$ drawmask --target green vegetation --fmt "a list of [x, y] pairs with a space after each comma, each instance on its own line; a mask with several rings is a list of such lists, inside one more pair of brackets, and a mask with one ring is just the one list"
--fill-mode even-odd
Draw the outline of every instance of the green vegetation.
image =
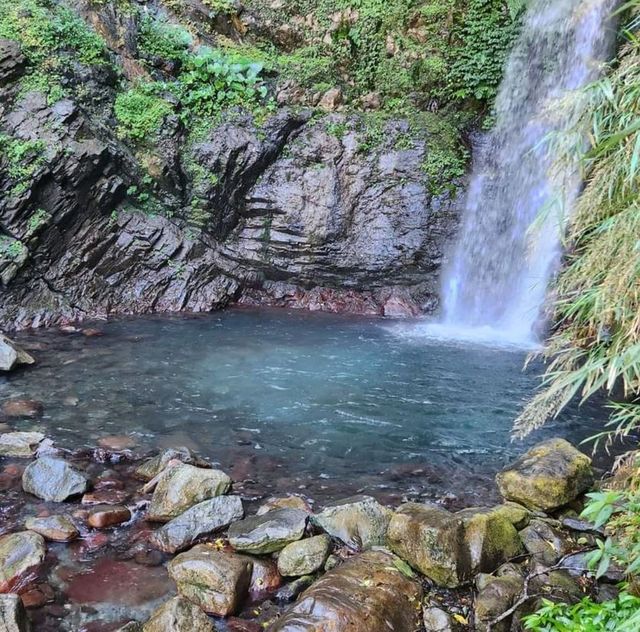
[[118, 132], [121, 137], [129, 138], [135, 141], [140, 141], [151, 138], [160, 128], [161, 124], [165, 117], [172, 112], [172, 106], [164, 99], [156, 94], [157, 87], [153, 84], [143, 84], [118, 95], [115, 102], [114, 111], [119, 124]]
[[26, 251], [26, 248], [21, 241], [0, 235], [0, 259], [7, 259], [13, 261], [21, 258]]
[[166, 21], [152, 18], [146, 14], [141, 20], [138, 41], [139, 50], [144, 54], [169, 60], [182, 60], [192, 43], [192, 37], [188, 31], [179, 26], [171, 24]]
[[0, 133], [0, 167], [13, 182], [12, 194], [17, 195], [25, 191], [36, 172], [44, 163], [46, 159], [44, 153], [46, 146], [43, 141], [35, 140], [24, 140], [11, 137], [5, 134]]

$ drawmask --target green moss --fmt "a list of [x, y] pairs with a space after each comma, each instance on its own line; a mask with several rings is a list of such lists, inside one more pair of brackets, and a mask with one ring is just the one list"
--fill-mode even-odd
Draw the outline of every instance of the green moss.
[[19, 195], [27, 189], [36, 172], [46, 161], [45, 153], [46, 146], [44, 142], [39, 140], [25, 140], [11, 137], [5, 134], [0, 134], [0, 169], [5, 172], [8, 178], [13, 182], [12, 195]]
[[115, 102], [114, 111], [119, 124], [118, 132], [121, 137], [137, 141], [150, 140], [154, 138], [158, 132], [165, 117], [173, 111], [172, 105], [156, 93], [160, 87], [155, 84], [143, 84], [118, 95]]

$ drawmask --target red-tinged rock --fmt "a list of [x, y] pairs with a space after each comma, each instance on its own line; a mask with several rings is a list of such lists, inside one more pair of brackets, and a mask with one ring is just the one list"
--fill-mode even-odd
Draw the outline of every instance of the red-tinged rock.
[[54, 590], [47, 584], [40, 584], [34, 588], [23, 593], [20, 596], [24, 607], [30, 609], [35, 608], [39, 608], [54, 600]]
[[94, 328], [84, 328], [86, 329], [82, 329], [82, 334], [87, 337], [99, 337], [104, 335], [104, 332], [98, 329]]
[[7, 464], [3, 469], [3, 473], [13, 478], [21, 477], [24, 470], [24, 468], [16, 464]]
[[253, 562], [251, 581], [249, 591], [252, 596], [257, 597], [276, 590], [282, 585], [282, 578], [279, 573], [275, 562], [269, 559], [257, 557], [247, 557], [247, 559]]
[[101, 489], [83, 495], [81, 502], [85, 505], [120, 505], [128, 499], [129, 495], [126, 491], [115, 489]]
[[98, 505], [90, 510], [87, 522], [91, 527], [101, 529], [106, 528], [128, 522], [131, 518], [131, 513], [129, 509], [123, 506], [113, 505]]
[[45, 541], [40, 535], [30, 531], [24, 531], [7, 535], [0, 538], [0, 593], [21, 592], [37, 578], [39, 568], [44, 559], [46, 550]]
[[2, 406], [2, 411], [5, 416], [12, 418], [38, 418], [43, 414], [44, 408], [43, 403], [35, 400], [15, 398], [4, 402]]
[[247, 620], [234, 617], [230, 617], [232, 618], [227, 619], [227, 625], [229, 632], [261, 632], [262, 628], [260, 624], [254, 621]]
[[103, 533], [91, 533], [83, 538], [82, 543], [84, 548], [91, 551], [96, 550], [105, 546], [109, 543], [109, 539], [107, 535]]
[[137, 446], [137, 442], [132, 437], [125, 435], [108, 435], [100, 438], [97, 443], [101, 447], [116, 451], [131, 449]]

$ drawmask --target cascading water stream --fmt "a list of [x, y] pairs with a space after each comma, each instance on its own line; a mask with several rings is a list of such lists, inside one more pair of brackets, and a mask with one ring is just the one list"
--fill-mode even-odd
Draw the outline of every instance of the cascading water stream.
[[524, 20], [520, 37], [508, 61], [496, 105], [496, 126], [484, 140], [476, 155], [458, 244], [450, 267], [445, 273], [443, 285], [443, 323], [434, 327], [439, 334], [457, 338], [529, 343], [535, 339], [549, 281], [559, 260], [561, 234], [557, 213], [547, 212], [547, 218], [532, 230], [531, 226], [543, 210], [552, 206], [555, 194], [548, 172], [555, 168], [554, 179], [564, 182], [564, 212], [568, 211], [579, 191], [580, 181], [575, 173], [559, 174], [544, 141], [551, 134], [567, 127], [570, 117], [558, 107], [558, 101], [569, 92], [580, 88], [597, 78], [614, 38], [610, 17], [616, 0], [532, 0]]

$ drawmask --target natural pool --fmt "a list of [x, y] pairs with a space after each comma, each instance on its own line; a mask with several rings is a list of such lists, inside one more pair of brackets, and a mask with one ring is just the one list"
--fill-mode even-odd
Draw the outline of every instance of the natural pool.
[[574, 408], [523, 443], [510, 441], [511, 422], [536, 387], [540, 366], [522, 371], [526, 350], [459, 344], [406, 335], [414, 325], [378, 320], [274, 310], [231, 310], [212, 315], [126, 319], [99, 324], [101, 337], [45, 331], [22, 335], [19, 340], [36, 348], [37, 367], [0, 379], [0, 400], [11, 397], [33, 398], [45, 403], [42, 419], [11, 422], [15, 429], [39, 427], [64, 448], [94, 447], [104, 435], [128, 435], [137, 454], [154, 448], [186, 445], [221, 465], [249, 493], [300, 491], [319, 502], [363, 491], [390, 502], [448, 495], [452, 505], [487, 504], [496, 499], [493, 476], [528, 445], [557, 434], [577, 443], [601, 429], [603, 413], [597, 406]]

